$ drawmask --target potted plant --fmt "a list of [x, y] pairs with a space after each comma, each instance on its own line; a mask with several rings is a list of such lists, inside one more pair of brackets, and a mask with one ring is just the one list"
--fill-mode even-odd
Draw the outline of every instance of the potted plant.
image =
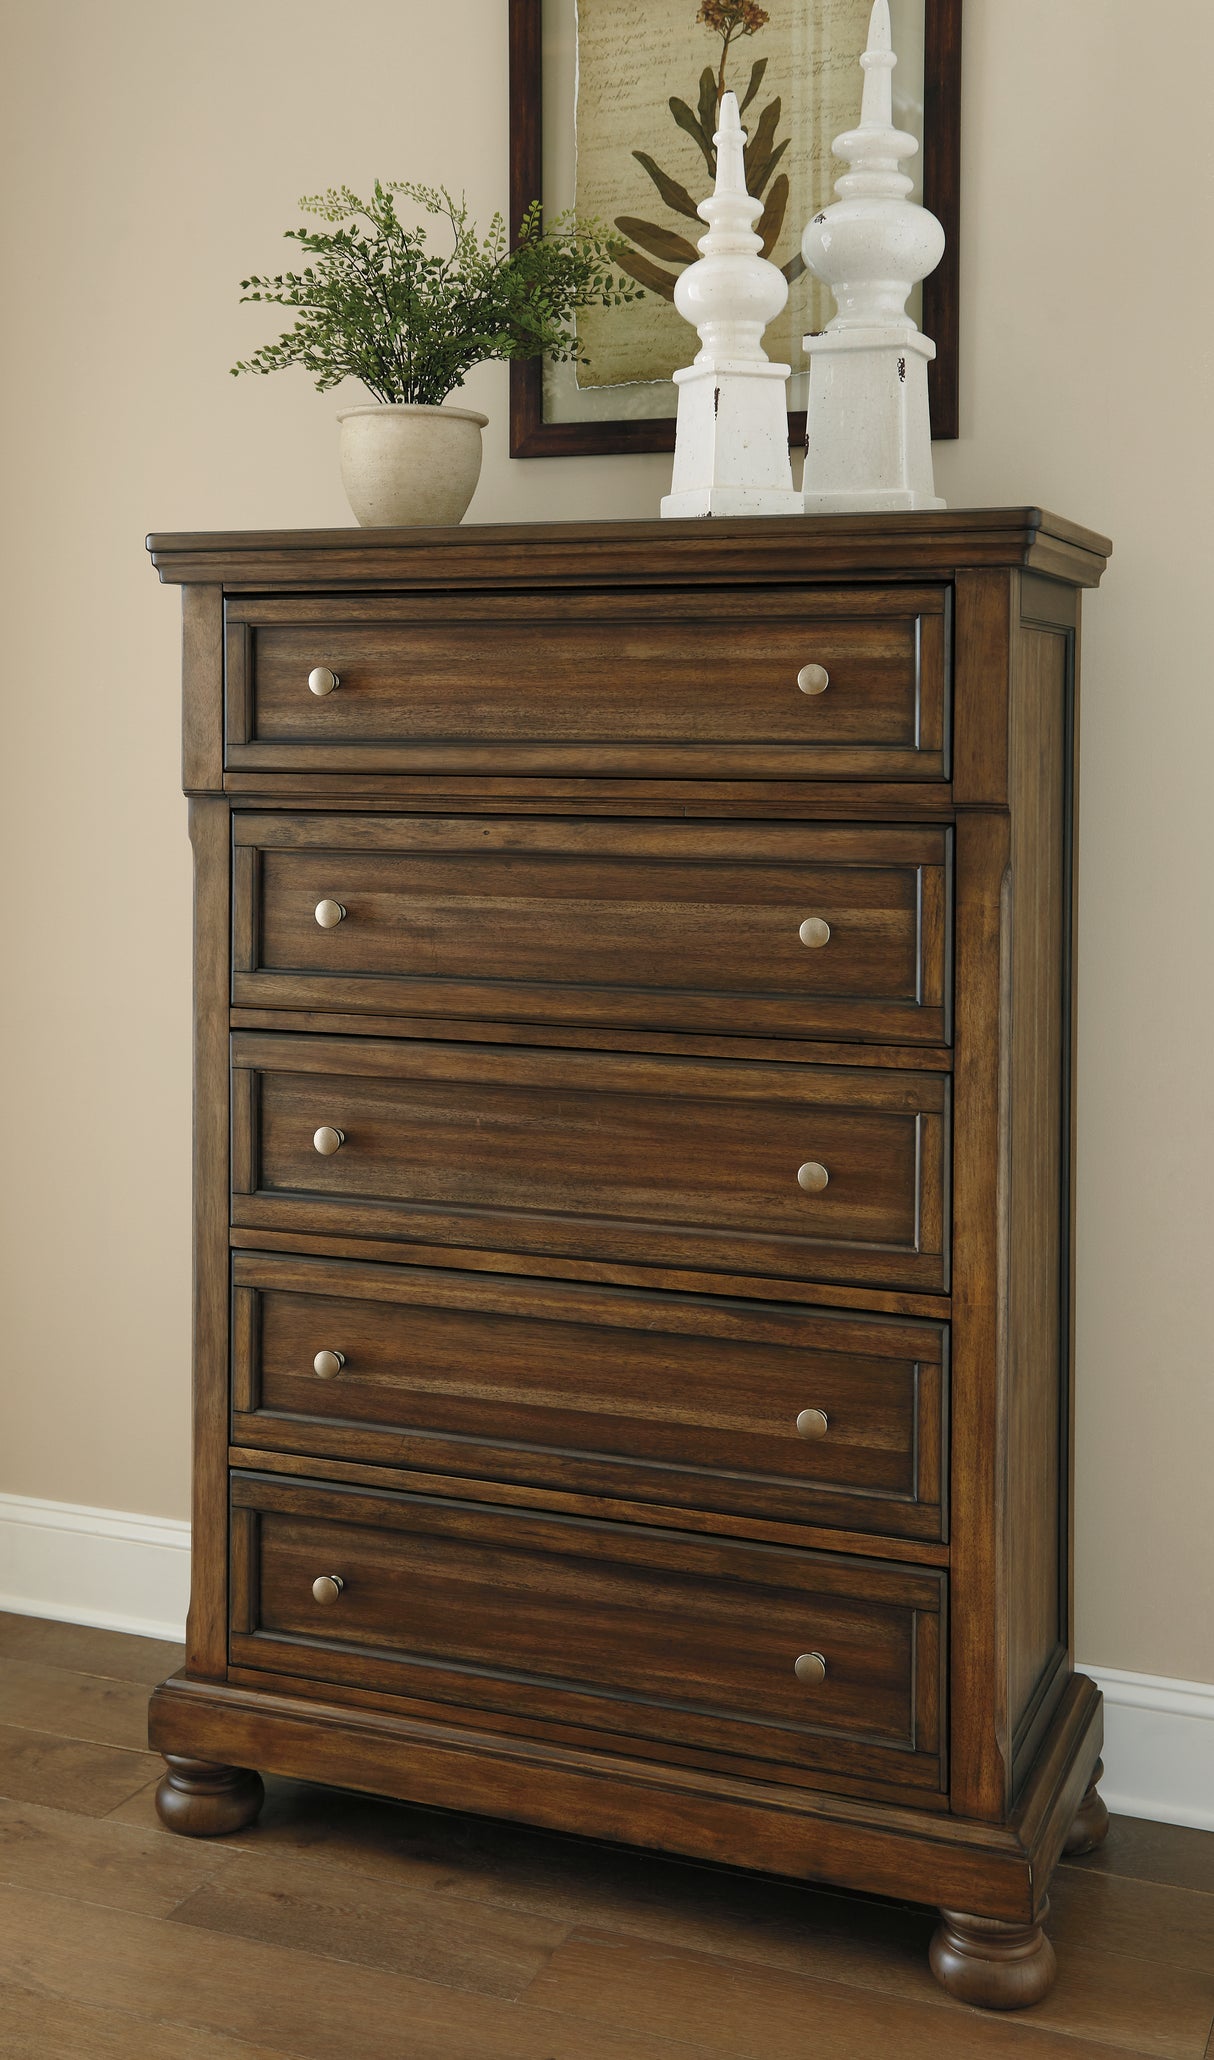
[[[442, 187], [379, 180], [366, 203], [344, 186], [299, 201], [300, 208], [334, 227], [289, 229], [285, 236], [300, 243], [309, 261], [302, 271], [242, 280], [242, 300], [276, 303], [301, 310], [294, 328], [232, 368], [234, 374], [304, 366], [324, 392], [353, 377], [375, 398], [370, 404], [340, 410], [342, 479], [355, 515], [363, 525], [458, 523], [468, 507], [480, 473], [482, 414], [446, 404], [469, 370], [482, 362], [547, 356], [557, 361], [582, 359], [572, 317], [582, 306], [621, 304], [639, 296], [637, 288], [612, 270], [616, 245], [608, 231], [566, 214], [545, 230], [538, 201], [528, 208], [512, 247], [499, 214], [482, 241], [465, 206]], [[398, 194], [448, 226], [451, 247], [444, 253], [429, 249], [425, 225], [410, 227], [397, 214]]]

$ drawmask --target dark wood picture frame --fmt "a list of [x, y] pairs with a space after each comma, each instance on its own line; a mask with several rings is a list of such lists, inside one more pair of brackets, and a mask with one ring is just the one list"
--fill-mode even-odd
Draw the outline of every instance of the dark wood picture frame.
[[[933, 437], [941, 441], [958, 437], [961, 24], [962, 0], [925, 0], [923, 202], [943, 224], [947, 239], [944, 260], [923, 285], [923, 329], [937, 343], [937, 357], [929, 369]], [[511, 365], [510, 450], [513, 458], [673, 451], [675, 439], [675, 417], [577, 423], [544, 421], [543, 364], [535, 360]], [[543, 67], [541, 0], [509, 0], [510, 218], [512, 235], [517, 233], [523, 210], [543, 192], [542, 119]], [[805, 414], [789, 414], [790, 447], [804, 443]]]

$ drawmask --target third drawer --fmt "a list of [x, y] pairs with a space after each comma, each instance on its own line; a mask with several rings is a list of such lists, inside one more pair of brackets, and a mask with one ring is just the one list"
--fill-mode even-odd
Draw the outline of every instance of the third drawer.
[[944, 1530], [947, 1328], [939, 1324], [769, 1304], [245, 1251], [234, 1256], [233, 1438], [239, 1446], [620, 1498], [624, 1500], [921, 1539], [940, 1539]]
[[387, 1040], [241, 1032], [233, 1037], [233, 1221], [237, 1226], [351, 1238], [375, 1237], [787, 1279], [941, 1290], [948, 1288], [948, 1078], [930, 1072], [680, 1059]]

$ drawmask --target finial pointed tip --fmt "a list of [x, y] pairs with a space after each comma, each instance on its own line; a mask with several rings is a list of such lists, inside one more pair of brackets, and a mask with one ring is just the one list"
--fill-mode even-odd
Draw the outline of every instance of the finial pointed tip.
[[744, 149], [746, 134], [742, 128], [736, 93], [729, 91], [722, 96], [718, 109], [717, 120], [718, 124], [713, 140], [717, 147], [717, 160], [715, 188], [717, 195], [746, 193]]
[[892, 32], [889, 5], [889, 0], [874, 0], [869, 25], [868, 47], [869, 51], [879, 50], [884, 51], [892, 48]]

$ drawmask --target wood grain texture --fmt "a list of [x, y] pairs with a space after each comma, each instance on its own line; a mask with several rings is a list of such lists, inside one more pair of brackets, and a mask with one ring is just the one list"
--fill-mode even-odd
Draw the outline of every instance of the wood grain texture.
[[1098, 585], [1113, 547], [1107, 538], [1041, 509], [1023, 507], [850, 517], [717, 519], [711, 525], [657, 520], [498, 525], [367, 531], [356, 528], [152, 535], [147, 548], [163, 581], [174, 583], [221, 582], [227, 592], [316, 589], [329, 593], [358, 589], [525, 590], [611, 586], [664, 587], [891, 581], [907, 584], [981, 567], [1026, 568], [1077, 586]]
[[[1099, 581], [1105, 540], [1032, 509], [805, 523], [615, 524], [152, 540], [161, 575], [209, 590], [207, 644], [186, 678], [203, 739], [219, 734], [215, 593], [223, 587], [228, 793], [199, 796], [198, 1568], [187, 1672], [153, 1697], [152, 1736], [172, 1759], [346, 1784], [939, 1905], [981, 1925], [1033, 1927], [1101, 1751], [1100, 1697], [1069, 1656], [1069, 926], [1073, 922], [1070, 667], [1078, 587]], [[194, 1905], [250, 1949], [282, 1920], [268, 1883]], [[1143, 2050], [1193, 2045], [1198, 1990], [1183, 1976]], [[306, 1938], [359, 1933], [317, 1883]], [[789, 1661], [832, 1644], [814, 1715]], [[245, 1841], [257, 1784], [245, 1781], [220, 1828]], [[810, 953], [797, 933], [808, 915], [830, 923], [830, 944]], [[827, 663], [827, 693], [799, 695], [797, 669]], [[797, 1412], [825, 1408], [827, 1437], [799, 1438]], [[307, 693], [313, 663], [342, 674], [331, 696]], [[318, 1572], [343, 1579], [332, 1610], [312, 1599]], [[385, 1927], [364, 1950], [399, 1974]], [[345, 1133], [335, 1155], [312, 1148], [323, 1124]], [[315, 1375], [319, 1350], [341, 1353], [336, 1381]], [[346, 911], [335, 928], [314, 923], [322, 898]], [[209, 1828], [187, 1794], [183, 1829]]]
[[240, 1471], [275, 1472], [297, 1478], [303, 1470], [312, 1478], [372, 1488], [401, 1489], [438, 1494], [456, 1500], [485, 1500], [488, 1494], [503, 1505], [562, 1515], [583, 1516], [746, 1539], [757, 1543], [842, 1552], [854, 1558], [887, 1558], [893, 1551], [903, 1564], [948, 1567], [949, 1546], [900, 1536], [893, 1546], [884, 1533], [832, 1529], [807, 1523], [784, 1523], [704, 1509], [628, 1500], [616, 1495], [590, 1495], [583, 1489], [572, 1492], [503, 1480], [504, 1466], [491, 1479], [337, 1459], [312, 1453], [311, 1444], [325, 1442], [324, 1438], [310, 1439], [306, 1427], [291, 1436], [292, 1452], [281, 1452], [266, 1446], [233, 1445], [229, 1462]]
[[243, 1225], [231, 1231], [231, 1247], [410, 1265], [437, 1266], [483, 1273], [502, 1273], [539, 1279], [564, 1279], [675, 1292], [728, 1295], [763, 1301], [780, 1301], [861, 1313], [946, 1321], [951, 1306], [947, 1298], [937, 1295], [768, 1276], [608, 1261], [549, 1257], [541, 1253], [433, 1243], [418, 1239], [286, 1231]]
[[378, 1038], [403, 1036], [451, 1042], [473, 1042], [644, 1053], [668, 1056], [769, 1060], [928, 1072], [948, 1072], [953, 1062], [948, 1047], [850, 1043], [751, 1036], [695, 1036], [640, 1029], [622, 1032], [596, 1024], [588, 1028], [572, 1023], [505, 1022], [490, 1018], [421, 1017], [407, 1014], [349, 1013], [322, 1009], [234, 1007], [231, 1028], [297, 1031], [319, 1035], [364, 1035]]
[[187, 793], [218, 793], [223, 790], [224, 750], [222, 682], [223, 678], [223, 596], [220, 584], [196, 585], [183, 592], [183, 756], [182, 785]]
[[501, 1909], [490, 1903], [471, 1904], [379, 1878], [368, 1880], [308, 1859], [296, 1852], [263, 1854], [254, 1848], [233, 1856], [230, 1864], [176, 1903], [172, 1913], [175, 1922], [202, 1930], [305, 1951], [316, 1958], [408, 1975], [472, 1994], [517, 2001], [567, 1934], [567, 1924], [542, 1915]]
[[173, 1642], [130, 1635], [94, 1627], [0, 1612], [0, 1658], [32, 1661], [108, 1679], [136, 1681], [150, 1688], [182, 1664], [184, 1649]]
[[109, 2008], [59, 2000], [0, 1977], [0, 2025], [5, 2041], [6, 2060], [163, 2060], [170, 2050], [174, 2060], [284, 2060], [286, 2049], [280, 2045], [262, 2045], [166, 2020], [134, 2015], [124, 2004]]
[[153, 1696], [149, 1728], [154, 1745], [165, 1752], [234, 1760], [309, 1781], [333, 1781], [377, 1795], [408, 1793], [419, 1800], [617, 1840], [623, 1837], [667, 1851], [933, 1903], [975, 1902], [1012, 1922], [1034, 1917], [1065, 1832], [1099, 1751], [1099, 1695], [1076, 1676], [1049, 1734], [1046, 1752], [1008, 1826], [986, 1825], [919, 1807], [900, 1807], [883, 1788], [873, 1801], [793, 1783], [751, 1779], [737, 1770], [674, 1765], [667, 1754], [648, 1758], [604, 1751], [590, 1739], [565, 1744], [508, 1730], [509, 1717], [499, 1716], [494, 1730], [474, 1729], [455, 1706], [409, 1717], [348, 1686], [334, 1703], [283, 1676], [260, 1673], [244, 1684], [216, 1685], [176, 1677]]
[[[246, 815], [235, 816], [234, 1003], [249, 1008], [411, 1012], [732, 1034], [938, 1044], [946, 1040], [951, 885], [945, 834], [930, 830], [544, 822], [468, 818]], [[800, 928], [808, 918], [827, 924], [825, 944], [808, 949]], [[346, 912], [334, 927], [321, 927], [314, 911], [327, 898]]]
[[201, 1677], [221, 1678], [226, 1664], [227, 1587], [224, 1506], [227, 1473], [229, 1133], [228, 1036], [230, 921], [230, 866], [227, 804], [211, 797], [190, 802], [190, 831], [195, 863], [193, 1160], [194, 1166], [192, 1580], [187, 1632], [188, 1665]]
[[[660, 2034], [686, 2036], [731, 2060], [805, 2060], [807, 2026], [812, 2026], [814, 2060], [856, 2060], [857, 2054], [896, 2053], [900, 2060], [937, 2060], [937, 2056], [991, 2056], [993, 2060], [1112, 2060], [1126, 2050], [1120, 2039], [1077, 2042], [1038, 2028], [1036, 2018], [1015, 2024], [923, 2000], [915, 2002], [808, 1976], [755, 1968], [585, 1930], [576, 1932], [556, 1953], [531, 1990], [532, 1999], [563, 2010], [582, 2010], [627, 2031], [643, 2025]], [[1192, 2060], [1192, 2042], [1169, 2045], [1168, 2051]], [[1196, 2010], [1185, 2019], [1184, 2031], [1190, 2041]]]
[[[19, 1969], [0, 1985], [3, 2048], [25, 2060], [116, 2053], [115, 2016], [133, 2055], [159, 2060], [167, 2045], [194, 2060], [289, 2052], [273, 1992], [261, 2023], [243, 2020], [240, 2046], [190, 2020], [135, 2015], [143, 1937], [155, 1962], [165, 1927], [108, 1937], [126, 1959], [130, 1990], [119, 2012], [62, 1995], [88, 1992], [64, 1975], [63, 1936], [77, 1937], [77, 1909], [168, 1915], [190, 1935], [182, 1948], [190, 1966], [195, 1932], [272, 1947], [321, 1982], [340, 1983], [361, 1963], [387, 1972], [417, 1956], [427, 1985], [496, 1996], [530, 1971], [527, 2008], [550, 1977], [572, 1995], [585, 1943], [622, 1961], [652, 2012], [682, 2008], [689, 1979], [728, 2009], [740, 1992], [769, 2051], [806, 2022], [808, 1989], [827, 2036], [862, 2035], [847, 2002], [879, 2011], [890, 2051], [912, 2050], [922, 2009], [939, 2002], [935, 2029], [942, 2053], [981, 2051], [982, 2022], [943, 2003], [922, 1962], [930, 1913], [897, 1904], [817, 1892], [466, 1817], [273, 1782], [262, 1824], [217, 1848], [175, 1842], [155, 1827], [146, 1789], [102, 1823], [61, 1810], [0, 1807], [0, 1879], [36, 1894], [16, 1904]], [[1211, 2011], [1213, 1893], [1101, 1872], [1084, 1860], [1055, 1874], [1050, 1928], [1062, 1956], [1059, 1982], [1048, 2001], [1014, 2028], [1054, 2052], [1061, 2032], [1076, 2058], [1114, 2051], [1189, 2059], [1200, 2054]], [[1119, 1820], [1109, 1849], [1188, 1877], [1214, 1848], [1211, 1835]], [[494, 2032], [485, 2026], [477, 2060], [498, 2060]], [[87, 1954], [97, 1939], [85, 1914], [80, 1932]], [[572, 2018], [588, 2034], [606, 2018]], [[108, 1664], [120, 1680], [124, 1664], [116, 1651]]]
[[227, 1864], [221, 1847], [169, 1838], [151, 1829], [87, 1817], [68, 1807], [54, 1808], [0, 1799], [0, 1879], [8, 1885], [83, 1900], [150, 1915], [167, 1915]]
[[0, 1724], [45, 1732], [57, 1731], [65, 1737], [142, 1750], [146, 1742], [146, 1689], [142, 1683], [118, 1681], [39, 1662], [8, 1657], [0, 1671]]
[[181, 2024], [255, 2043], [270, 2038], [273, 2049], [305, 2060], [400, 2060], [402, 2026], [419, 2060], [466, 2060], [469, 2054], [493, 2054], [493, 2060], [697, 2060], [695, 2047], [604, 2026], [593, 2020], [470, 1994], [409, 1976], [317, 1958], [306, 1949], [267, 1945], [160, 1919], [106, 1910], [23, 1891], [0, 1889], [0, 1912], [9, 1981], [67, 2002], [128, 2012], [160, 2023], [164, 2050], [175, 2051], [176, 2027]]
[[[948, 1082], [938, 1076], [665, 1060], [241, 1033], [234, 1038], [233, 1223], [275, 1228], [440, 1237], [474, 1245], [493, 1235], [522, 1248], [589, 1257], [656, 1259], [797, 1277], [933, 1289], [946, 1288]], [[809, 1160], [827, 1165], [831, 1184], [820, 1194], [798, 1185], [798, 1167]], [[311, 1142], [322, 1125], [344, 1132], [345, 1144], [327, 1158]]]
[[16, 1726], [0, 1725], [0, 1794], [9, 1800], [70, 1809], [84, 1815], [101, 1817], [131, 1797], [162, 1771], [160, 1762], [152, 1753], [118, 1748]]
[[[714, 1753], [839, 1771], [930, 1788], [940, 1784], [942, 1579], [934, 1572], [871, 1562], [856, 1570], [834, 1557], [417, 1497], [235, 1475], [231, 1657], [241, 1664], [480, 1708], [569, 1722], [620, 1738], [661, 1739]], [[826, 1680], [808, 1688], [793, 1675], [796, 1658], [812, 1649], [826, 1656]], [[312, 1582], [326, 1572], [340, 1576], [344, 1591], [328, 1608], [313, 1600]]]
[[1066, 1143], [1070, 1128], [1069, 1091], [1071, 966], [1067, 954], [1070, 881], [1068, 801], [1071, 780], [1069, 657], [1064, 637], [1031, 629], [1017, 641], [1010, 743], [1014, 801], [1010, 863], [1011, 970], [1009, 1071], [1007, 1464], [1008, 1710], [1012, 1730], [1013, 1786], [1058, 1662], [1071, 1643], [1068, 1587], [1069, 1489], [1066, 1467], [1070, 1396], [1068, 1280], [1070, 1201]]
[[[946, 591], [887, 588], [791, 595], [756, 618], [751, 594], [723, 589], [691, 595], [632, 593], [493, 596], [228, 601], [229, 692], [226, 763], [233, 770], [567, 773], [654, 776], [939, 778], [947, 771]], [[797, 675], [809, 663], [825, 667], [831, 684], [821, 695], [802, 694]], [[322, 663], [339, 676], [340, 686], [321, 698], [307, 690], [309, 672]]]
[[[233, 1437], [238, 1444], [471, 1475], [765, 1518], [930, 1538], [942, 1531], [945, 1335], [941, 1327], [810, 1314], [790, 1308], [667, 1297], [303, 1259], [235, 1255]], [[810, 1407], [826, 1414], [825, 1434], [808, 1442], [798, 1431], [798, 1415]], [[326, 1349], [344, 1361], [336, 1379], [318, 1379], [313, 1362]]]

